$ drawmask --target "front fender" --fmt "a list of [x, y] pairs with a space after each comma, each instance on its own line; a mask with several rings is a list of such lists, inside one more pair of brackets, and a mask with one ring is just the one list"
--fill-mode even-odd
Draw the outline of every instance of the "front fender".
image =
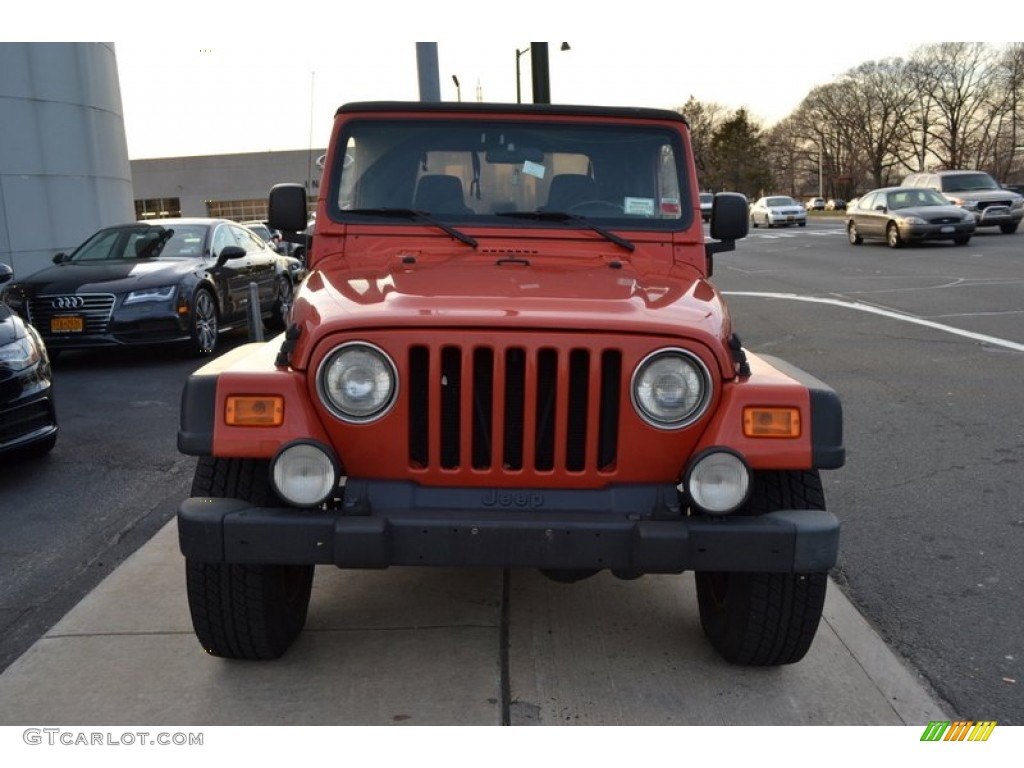
[[[739, 377], [726, 384], [721, 402], [694, 453], [696, 455], [706, 448], [726, 446], [740, 452], [754, 469], [798, 470], [807, 469], [834, 469], [844, 466], [843, 424], [841, 400], [833, 389], [803, 370], [772, 356], [758, 355], [745, 351], [750, 368], [750, 376]], [[801, 431], [798, 437], [749, 437], [743, 433], [743, 410], [749, 406], [766, 407], [797, 407], [800, 412]]]
[[[243, 345], [210, 362], [192, 374], [185, 383], [182, 395], [181, 420], [177, 441], [179, 451], [188, 455], [245, 458], [271, 458], [282, 445], [299, 438], [312, 438], [330, 446], [329, 438], [309, 399], [304, 374], [289, 368], [275, 366], [275, 360], [284, 337], [279, 336], [267, 342]], [[251, 426], [228, 426], [225, 418], [227, 397], [239, 395], [278, 395], [284, 398], [283, 424], [275, 427]]]

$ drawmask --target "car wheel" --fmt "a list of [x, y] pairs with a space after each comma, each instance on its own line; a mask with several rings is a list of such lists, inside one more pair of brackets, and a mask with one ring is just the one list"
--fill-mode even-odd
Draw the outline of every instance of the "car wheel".
[[954, 243], [959, 246], [966, 246], [970, 240], [970, 236], [958, 236], [953, 239]]
[[752, 228], [758, 228], [758, 224], [756, 219], [752, 214], [750, 217], [750, 221]]
[[847, 230], [849, 243], [852, 245], [860, 245], [863, 243], [863, 239], [857, 231], [855, 223], [851, 221], [848, 225]]
[[[723, 658], [730, 663], [748, 666], [772, 666], [795, 663], [805, 656], [815, 636], [821, 617], [827, 586], [827, 572], [790, 573], [696, 572], [695, 577], [701, 624], [707, 638]], [[820, 478], [817, 471], [757, 472], [748, 511], [757, 513], [782, 509], [823, 509], [824, 501]]]
[[798, 223], [799, 227], [806, 227], [807, 223], [806, 221], [802, 221]]
[[890, 248], [899, 248], [903, 245], [903, 241], [900, 236], [898, 227], [894, 222], [890, 222], [887, 226], [886, 231], [886, 242]]
[[1008, 224], [1004, 224], [1000, 225], [1000, 231], [1004, 234], [1012, 234], [1016, 232], [1019, 226], [1019, 222]]
[[278, 278], [277, 290], [271, 316], [267, 322], [268, 327], [275, 331], [282, 331], [286, 329], [292, 304], [294, 290], [290, 279], [283, 275]]
[[[279, 658], [292, 644], [303, 628], [306, 620], [314, 570], [313, 565], [270, 565], [215, 563], [186, 559], [187, 594], [194, 631], [201, 645], [210, 655], [235, 659], [258, 660]], [[266, 460], [203, 458], [199, 459], [193, 481], [192, 496], [237, 498], [257, 504], [275, 503], [269, 484], [269, 464]]]
[[215, 300], [209, 290], [201, 288], [194, 293], [190, 314], [190, 332], [193, 351], [198, 354], [213, 354], [216, 348], [219, 332], [219, 316]]

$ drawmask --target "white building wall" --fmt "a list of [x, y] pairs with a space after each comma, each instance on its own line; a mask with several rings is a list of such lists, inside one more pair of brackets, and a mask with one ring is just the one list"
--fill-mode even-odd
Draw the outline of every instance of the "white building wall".
[[134, 219], [133, 197], [115, 52], [113, 43], [0, 43], [0, 260], [12, 266], [18, 278], [49, 265], [55, 252], [72, 250], [97, 228]]

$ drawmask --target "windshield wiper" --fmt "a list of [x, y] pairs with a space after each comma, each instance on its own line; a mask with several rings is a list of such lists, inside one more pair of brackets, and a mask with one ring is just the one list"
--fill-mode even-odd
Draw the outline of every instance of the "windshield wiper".
[[550, 211], [526, 211], [522, 212], [503, 212], [495, 215], [506, 217], [544, 221], [570, 222], [581, 225], [596, 232], [609, 241], [631, 252], [636, 250], [635, 244], [594, 223], [584, 216], [564, 212]]
[[354, 209], [342, 211], [347, 214], [399, 218], [424, 221], [442, 230], [454, 238], [474, 248], [478, 248], [478, 240], [432, 217], [428, 212], [399, 208], [374, 208], [372, 209]]

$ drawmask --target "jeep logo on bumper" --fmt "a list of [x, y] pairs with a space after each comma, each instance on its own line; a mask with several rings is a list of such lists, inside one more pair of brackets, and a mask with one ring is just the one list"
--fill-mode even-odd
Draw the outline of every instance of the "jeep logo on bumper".
[[544, 506], [544, 495], [529, 491], [498, 490], [494, 489], [485, 492], [481, 499], [481, 503], [486, 507], [519, 508], [526, 508], [535, 509]]

